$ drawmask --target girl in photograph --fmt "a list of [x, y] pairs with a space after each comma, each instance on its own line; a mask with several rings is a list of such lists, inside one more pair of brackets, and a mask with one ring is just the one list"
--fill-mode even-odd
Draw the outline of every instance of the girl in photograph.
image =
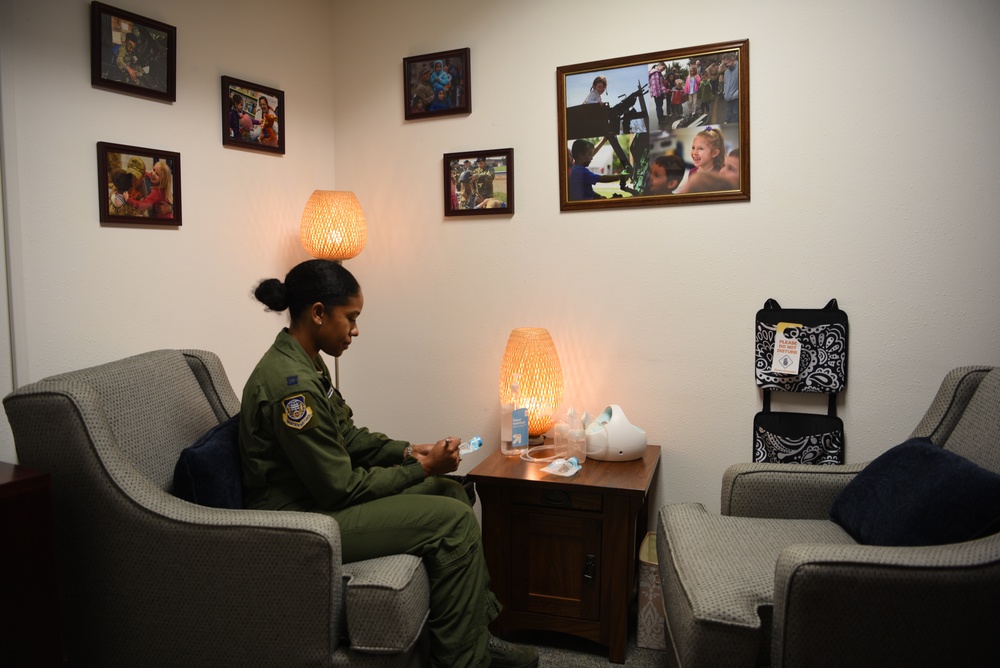
[[692, 174], [699, 171], [717, 172], [721, 170], [726, 158], [725, 143], [722, 133], [716, 128], [707, 128], [697, 134], [692, 142], [691, 157], [694, 167], [691, 171]]
[[686, 181], [678, 192], [684, 193], [693, 192], [692, 184], [697, 178], [710, 173], [718, 174], [724, 165], [726, 157], [725, 142], [722, 134], [718, 129], [709, 127], [697, 134], [692, 141], [691, 150], [691, 160], [694, 166], [689, 172]]
[[274, 109], [272, 109], [267, 96], [261, 95], [258, 101], [258, 105], [255, 115], [256, 123], [260, 125], [262, 129], [261, 135], [259, 139], [260, 143], [271, 146], [278, 146], [278, 140], [277, 117]]
[[137, 200], [131, 197], [127, 200], [127, 204], [140, 211], [148, 211], [150, 217], [159, 218], [173, 218], [172, 172], [169, 166], [165, 160], [160, 160], [154, 164], [152, 171], [145, 174], [152, 184], [149, 195], [141, 200]]
[[594, 80], [589, 94], [583, 103], [585, 104], [602, 103], [602, 96], [606, 91], [608, 83], [606, 77], [602, 76], [597, 76]]

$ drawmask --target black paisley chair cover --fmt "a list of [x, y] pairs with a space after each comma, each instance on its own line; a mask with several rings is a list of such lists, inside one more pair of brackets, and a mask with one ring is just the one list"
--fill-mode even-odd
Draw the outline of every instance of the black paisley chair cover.
[[[764, 307], [756, 314], [755, 377], [757, 385], [763, 390], [764, 408], [754, 418], [753, 461], [775, 463], [839, 464], [844, 462], [844, 432], [842, 420], [836, 416], [836, 395], [845, 388], [847, 376], [848, 325], [847, 317], [833, 298], [823, 309], [782, 309], [776, 300], [768, 299]], [[824, 394], [828, 396], [828, 411], [826, 415], [814, 413], [771, 412], [770, 407], [771, 391]], [[783, 330], [784, 338], [797, 340], [801, 346], [798, 372], [792, 375], [772, 372], [772, 366], [778, 323], [792, 323]]]

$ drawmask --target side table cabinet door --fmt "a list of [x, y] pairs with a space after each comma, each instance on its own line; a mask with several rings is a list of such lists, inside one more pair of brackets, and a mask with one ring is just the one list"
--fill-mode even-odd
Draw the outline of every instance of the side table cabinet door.
[[601, 520], [562, 515], [552, 515], [539, 512], [514, 512], [512, 514], [511, 577], [511, 607], [517, 611], [596, 621], [600, 621], [601, 559]]

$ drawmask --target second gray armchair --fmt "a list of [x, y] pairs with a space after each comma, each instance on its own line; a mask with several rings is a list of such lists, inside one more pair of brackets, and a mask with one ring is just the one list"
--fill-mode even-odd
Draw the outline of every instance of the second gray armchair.
[[[709, 512], [700, 504], [670, 504], [659, 510], [657, 535], [659, 563], [667, 622], [668, 663], [682, 668], [762, 666], [789, 667], [848, 666], [997, 666], [1000, 658], [1000, 534], [949, 544], [909, 547], [858, 544], [846, 530], [830, 519], [830, 506], [866, 464], [835, 466], [744, 464], [731, 467], [724, 475], [720, 516]], [[964, 367], [950, 371], [912, 437], [925, 437], [937, 446], [962, 456], [989, 472], [1000, 473], [1000, 368]]]

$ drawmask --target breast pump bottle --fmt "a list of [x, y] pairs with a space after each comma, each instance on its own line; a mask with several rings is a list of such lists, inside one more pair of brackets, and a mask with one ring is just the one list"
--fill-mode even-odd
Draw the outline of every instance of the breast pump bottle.
[[578, 416], [573, 414], [566, 436], [566, 458], [575, 457], [579, 465], [586, 461], [587, 450], [583, 420], [583, 416]]

